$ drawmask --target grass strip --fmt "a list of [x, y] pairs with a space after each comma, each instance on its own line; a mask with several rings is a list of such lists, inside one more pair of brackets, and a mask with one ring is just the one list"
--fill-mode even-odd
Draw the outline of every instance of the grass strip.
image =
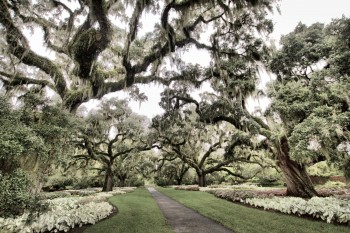
[[168, 233], [173, 232], [161, 212], [155, 201], [147, 190], [143, 188], [137, 188], [134, 192], [115, 196], [109, 199], [112, 204], [118, 208], [118, 214], [109, 219], [96, 224], [84, 231], [84, 233]]
[[171, 188], [157, 188], [158, 191], [172, 198], [190, 208], [209, 218], [213, 219], [236, 232], [237, 233], [334, 233], [350, 233], [350, 227], [335, 225], [284, 214], [270, 212], [252, 208], [233, 203], [222, 199], [217, 198], [213, 195], [208, 193], [196, 191], [191, 191], [175, 190]]

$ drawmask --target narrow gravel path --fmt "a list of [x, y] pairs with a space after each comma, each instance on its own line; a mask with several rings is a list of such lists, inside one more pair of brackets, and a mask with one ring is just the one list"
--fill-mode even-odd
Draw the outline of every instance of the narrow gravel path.
[[196, 212], [188, 208], [168, 197], [160, 193], [150, 186], [148, 189], [151, 194], [156, 201], [160, 209], [173, 229], [175, 233], [234, 233], [225, 227], [214, 221], [208, 218], [203, 216]]

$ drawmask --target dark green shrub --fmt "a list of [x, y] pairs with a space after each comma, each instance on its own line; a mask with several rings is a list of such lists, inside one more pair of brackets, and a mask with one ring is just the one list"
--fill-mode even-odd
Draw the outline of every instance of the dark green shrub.
[[163, 187], [165, 186], [174, 185], [175, 183], [175, 182], [166, 178], [162, 177], [155, 177], [154, 179], [154, 183], [159, 186]]
[[66, 189], [67, 189], [68, 186], [72, 186], [74, 182], [73, 178], [68, 177], [64, 176], [58, 176], [56, 177], [51, 177], [47, 183], [42, 189], [43, 191], [47, 192], [60, 191]]
[[127, 183], [129, 183], [129, 186], [134, 187], [139, 187], [144, 186], [145, 183], [144, 180], [136, 177], [132, 177], [132, 179], [131, 177]]
[[189, 173], [187, 173], [183, 178], [181, 185], [193, 185], [198, 183], [198, 180], [197, 176]]
[[30, 181], [22, 170], [18, 169], [13, 172], [4, 174], [0, 173], [0, 217], [11, 217], [22, 214], [26, 210], [33, 212], [38, 212], [42, 211], [45, 207], [40, 204], [38, 196], [32, 194], [30, 191], [31, 182]]
[[86, 177], [84, 177], [78, 180], [73, 183], [73, 188], [76, 189], [84, 189], [92, 187], [102, 187], [103, 185], [103, 179], [102, 177], [88, 176]]

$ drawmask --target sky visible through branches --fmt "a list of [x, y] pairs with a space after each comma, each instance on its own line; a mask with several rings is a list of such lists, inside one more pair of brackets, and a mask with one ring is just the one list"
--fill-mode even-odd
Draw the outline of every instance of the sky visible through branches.
[[[350, 1], [346, 0], [334, 0], [330, 2], [323, 0], [282, 0], [280, 3], [281, 14], [276, 13], [270, 17], [272, 17], [274, 22], [274, 31], [270, 36], [270, 40], [278, 46], [279, 39], [282, 35], [287, 34], [294, 29], [298, 22], [301, 22], [307, 25], [310, 25], [317, 22], [328, 23], [335, 18], [339, 18], [343, 15], [349, 17], [348, 9], [350, 9]], [[151, 118], [158, 114], [162, 113], [162, 110], [158, 104], [162, 90], [161, 85], [153, 84], [139, 85], [141, 91], [145, 93], [148, 98], [147, 102], [140, 103], [136, 101], [130, 100], [129, 104], [133, 111]], [[210, 61], [209, 55], [207, 51], [195, 49], [189, 51], [182, 54], [181, 58], [187, 62], [204, 66], [208, 66]], [[43, 42], [42, 35], [40, 32], [36, 32], [31, 35], [31, 46], [37, 53], [51, 58], [52, 54], [48, 54], [42, 46]], [[254, 111], [257, 107], [266, 108], [269, 102], [266, 97], [262, 97], [258, 100], [252, 98], [248, 100], [248, 111]], [[262, 89], [265, 85], [265, 84], [274, 77], [263, 70], [260, 74], [260, 79], [261, 83], [257, 86]], [[139, 33], [144, 33], [153, 28], [154, 22], [148, 15], [146, 18], [147, 25], [143, 25], [143, 29]], [[116, 96], [120, 98], [129, 98], [128, 94], [123, 91], [116, 93], [109, 94], [106, 96]], [[90, 100], [86, 106], [93, 107], [99, 102], [95, 100]], [[207, 90], [208, 88], [205, 84], [200, 91]]]

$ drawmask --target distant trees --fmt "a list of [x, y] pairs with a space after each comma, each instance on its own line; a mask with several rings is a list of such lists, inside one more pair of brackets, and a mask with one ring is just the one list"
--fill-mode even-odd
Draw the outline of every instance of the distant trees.
[[[120, 169], [117, 164], [118, 160], [128, 159], [130, 155], [142, 151], [152, 149], [153, 138], [147, 133], [147, 118], [138, 115], [132, 112], [125, 101], [114, 99], [110, 99], [108, 100], [102, 101], [100, 108], [86, 116], [85, 119], [87, 126], [78, 137], [76, 141], [76, 145], [79, 149], [74, 157], [78, 160], [93, 160], [98, 161], [102, 164], [105, 175], [103, 191], [111, 191], [114, 185], [114, 180], [116, 175], [119, 174], [122, 182], [126, 179], [121, 175], [122, 171], [117, 171], [114, 169]], [[120, 161], [120, 166], [122, 165], [122, 161]]]
[[184, 179], [189, 172], [190, 167], [188, 164], [177, 157], [176, 154], [163, 151], [160, 155], [160, 159], [157, 159], [156, 168], [154, 171], [155, 175], [154, 176], [155, 183], [160, 186], [169, 185], [182, 185], [184, 181]]
[[234, 130], [226, 130], [230, 127], [224, 124], [218, 125], [208, 125], [199, 121], [198, 115], [194, 110], [188, 109], [182, 111], [178, 109], [174, 111], [168, 111], [165, 115], [154, 118], [152, 127], [158, 131], [162, 155], [169, 160], [178, 158], [190, 167], [196, 171], [199, 186], [206, 186], [206, 175], [222, 171], [243, 179], [247, 179], [252, 177], [245, 177], [234, 169], [238, 164], [247, 163], [255, 163], [264, 166], [251, 155], [245, 152], [250, 150], [253, 143], [248, 136]]

